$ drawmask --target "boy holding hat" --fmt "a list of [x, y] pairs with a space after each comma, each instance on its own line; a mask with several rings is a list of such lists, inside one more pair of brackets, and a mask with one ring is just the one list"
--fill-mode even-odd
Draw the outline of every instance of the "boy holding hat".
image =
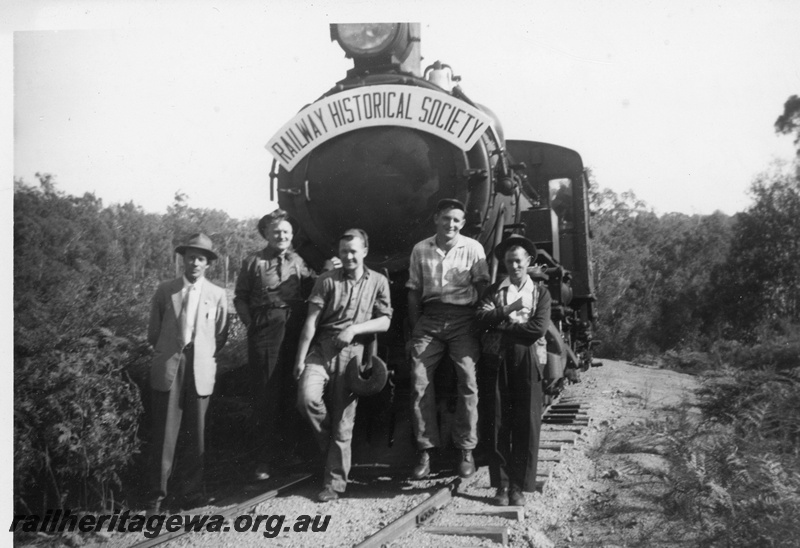
[[533, 492], [535, 488], [543, 399], [542, 383], [546, 352], [544, 337], [550, 322], [551, 297], [543, 284], [530, 278], [528, 268], [537, 256], [537, 250], [533, 242], [522, 236], [512, 234], [495, 248], [495, 255], [505, 266], [508, 277], [488, 287], [480, 303], [476, 315], [477, 324], [499, 336], [499, 348], [491, 350], [484, 348], [484, 359], [495, 359], [498, 363], [495, 387], [495, 421], [492, 439], [495, 454], [490, 465], [490, 484], [498, 489], [494, 500], [500, 506], [525, 504], [524, 491]]
[[186, 243], [175, 248], [175, 252], [183, 256], [184, 273], [182, 277], [160, 284], [152, 301], [148, 333], [148, 340], [155, 350], [150, 372], [153, 425], [151, 453], [151, 494], [148, 513], [159, 514], [161, 504], [166, 495], [180, 432], [185, 453], [178, 472], [183, 509], [203, 504], [203, 484], [205, 416], [214, 386], [216, 371], [215, 356], [227, 341], [227, 296], [223, 289], [205, 279], [205, 272], [212, 261], [217, 258], [212, 241], [204, 234], [193, 234]]

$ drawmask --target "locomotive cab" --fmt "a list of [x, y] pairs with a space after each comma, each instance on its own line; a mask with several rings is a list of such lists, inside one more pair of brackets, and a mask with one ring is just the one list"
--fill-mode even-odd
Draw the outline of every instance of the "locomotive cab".
[[524, 175], [537, 195], [546, 199], [539, 205], [521, 213], [521, 223], [525, 228], [525, 234], [542, 248], [549, 278], [548, 287], [553, 299], [552, 320], [562, 335], [566, 348], [566, 366], [585, 370], [593, 363], [592, 350], [598, 343], [593, 338], [593, 326], [595, 319], [595, 305], [594, 276], [592, 270], [589, 219], [588, 182], [580, 155], [575, 151], [552, 144], [527, 141], [509, 140], [506, 147], [515, 160], [525, 164]]

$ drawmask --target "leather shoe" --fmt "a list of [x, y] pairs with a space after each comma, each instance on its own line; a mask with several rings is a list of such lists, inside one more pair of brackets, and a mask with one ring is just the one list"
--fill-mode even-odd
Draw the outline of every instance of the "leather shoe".
[[525, 496], [518, 487], [512, 486], [509, 491], [508, 495], [509, 505], [514, 506], [525, 506], [526, 502]]
[[430, 454], [428, 450], [421, 450], [419, 457], [419, 462], [414, 468], [412, 472], [412, 479], [417, 480], [423, 479], [430, 474]]
[[330, 485], [326, 485], [322, 491], [317, 495], [317, 500], [320, 502], [328, 502], [336, 500], [340, 497], [338, 494]]
[[266, 463], [261, 463], [257, 465], [254, 474], [254, 479], [257, 481], [264, 481], [270, 478], [270, 466]]
[[461, 451], [461, 457], [459, 461], [458, 470], [459, 476], [463, 478], [467, 478], [471, 476], [475, 473], [475, 465], [471, 450], [465, 450], [467, 449]]
[[508, 487], [499, 487], [493, 499], [496, 505], [501, 506], [509, 506], [509, 491]]

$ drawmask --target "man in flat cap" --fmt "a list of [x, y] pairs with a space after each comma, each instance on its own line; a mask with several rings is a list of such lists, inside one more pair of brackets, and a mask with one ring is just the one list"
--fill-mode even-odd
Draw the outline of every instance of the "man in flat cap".
[[447, 352], [455, 367], [458, 393], [453, 431], [454, 445], [459, 451], [458, 472], [461, 477], [469, 477], [476, 471], [472, 453], [477, 443], [478, 393], [475, 367], [480, 353], [479, 342], [472, 332], [476, 302], [490, 279], [484, 248], [477, 241], [460, 234], [465, 222], [465, 205], [457, 199], [443, 199], [437, 205], [435, 215], [436, 235], [415, 244], [410, 257], [408, 288], [408, 317], [413, 331], [410, 343], [411, 375], [412, 422], [419, 452], [419, 459], [411, 478], [420, 479], [430, 474], [430, 450], [441, 446], [437, 417], [433, 379], [435, 371]]
[[286, 211], [278, 209], [259, 220], [258, 231], [268, 244], [264, 249], [245, 257], [235, 287], [234, 306], [248, 333], [248, 375], [251, 392], [251, 417], [247, 428], [248, 441], [255, 452], [257, 464], [254, 474], [255, 480], [266, 480], [285, 459], [291, 458], [291, 454], [298, 442], [297, 431], [301, 419], [294, 409], [296, 386], [292, 377], [292, 367], [298, 338], [305, 316], [305, 300], [309, 294], [317, 275], [292, 248], [294, 226]]
[[148, 340], [155, 350], [150, 372], [153, 425], [152, 435], [149, 513], [160, 513], [162, 500], [166, 497], [176, 449], [180, 436], [182, 455], [175, 479], [179, 482], [177, 491], [184, 509], [195, 507], [203, 503], [204, 438], [206, 413], [215, 382], [217, 352], [224, 346], [227, 338], [227, 297], [223, 289], [205, 279], [205, 273], [211, 262], [217, 258], [211, 239], [204, 234], [193, 234], [185, 244], [177, 247], [174, 251], [183, 256], [184, 273], [182, 277], [160, 284], [152, 301], [148, 333]]

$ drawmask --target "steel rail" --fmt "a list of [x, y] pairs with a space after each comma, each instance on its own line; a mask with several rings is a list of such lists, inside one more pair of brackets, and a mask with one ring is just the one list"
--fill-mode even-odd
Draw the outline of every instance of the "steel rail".
[[381, 548], [406, 532], [413, 529], [426, 520], [434, 513], [451, 502], [452, 498], [452, 493], [460, 483], [460, 478], [451, 481], [437, 491], [433, 495], [404, 514], [357, 545], [356, 548]]
[[[428, 498], [355, 546], [355, 548], [384, 548], [402, 535], [423, 525], [433, 514], [447, 506], [452, 500], [454, 494], [463, 480], [456, 478], [435, 492]], [[571, 400], [566, 404], [561, 402], [561, 393], [542, 410], [543, 418], [569, 418], [574, 420], [587, 411], [587, 402], [582, 399], [578, 400]], [[575, 442], [574, 439], [540, 442], [540, 448], [560, 450], [565, 446]], [[537, 477], [537, 485], [539, 489], [543, 488], [547, 478], [543, 477], [540, 481]], [[556, 430], [561, 430], [570, 425], [564, 424], [554, 424]], [[561, 459], [541, 459], [556, 462]], [[586, 425], [575, 425], [582, 427]]]
[[[281, 493], [306, 481], [313, 477], [313, 474], [305, 474], [267, 492], [261, 493], [249, 499], [225, 509], [216, 511], [214, 515], [220, 515], [227, 519], [244, 513], [262, 502], [276, 497]], [[131, 546], [130, 548], [148, 548], [159, 545], [195, 531], [183, 529], [142, 541]], [[225, 504], [223, 501], [218, 504]]]

